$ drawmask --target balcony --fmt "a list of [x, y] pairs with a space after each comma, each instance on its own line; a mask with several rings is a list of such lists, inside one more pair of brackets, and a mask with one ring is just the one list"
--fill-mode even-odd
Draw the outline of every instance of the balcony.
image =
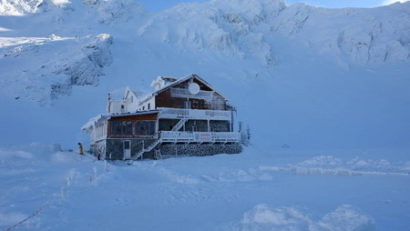
[[179, 88], [171, 88], [171, 96], [174, 97], [183, 98], [202, 99], [207, 101], [211, 101], [213, 97], [213, 91], [206, 91], [200, 90], [198, 94], [192, 94], [187, 90], [189, 89]]
[[171, 142], [175, 143], [179, 142], [188, 143], [192, 142], [197, 143], [217, 143], [240, 142], [240, 134], [236, 132], [185, 132], [165, 131], [160, 131], [160, 138], [162, 142]]
[[184, 118], [188, 119], [207, 120], [226, 120], [230, 121], [231, 119], [231, 111], [217, 110], [209, 110], [189, 109], [167, 108], [158, 108], [160, 111], [158, 118], [175, 119], [179, 119]]

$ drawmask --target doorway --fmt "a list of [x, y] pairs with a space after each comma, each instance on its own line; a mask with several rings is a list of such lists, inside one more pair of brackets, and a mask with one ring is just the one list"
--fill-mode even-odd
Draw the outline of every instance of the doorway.
[[124, 161], [126, 159], [130, 159], [131, 157], [131, 142], [130, 140], [126, 140], [124, 141], [123, 142], [123, 157]]

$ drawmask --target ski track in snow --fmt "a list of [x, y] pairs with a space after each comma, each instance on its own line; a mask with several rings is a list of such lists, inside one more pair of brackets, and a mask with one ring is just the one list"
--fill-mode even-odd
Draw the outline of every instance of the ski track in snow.
[[[84, 209], [83, 213], [94, 207], [111, 208], [118, 212], [148, 205], [151, 197], [156, 198], [153, 206], [165, 209], [183, 207], [223, 204], [236, 204], [246, 198], [242, 190], [259, 192], [258, 187], [276, 187], [280, 179], [300, 179], [308, 182], [317, 177], [349, 179], [359, 179], [365, 176], [382, 181], [392, 178], [408, 178], [409, 162], [353, 158], [346, 161], [331, 155], [320, 155], [300, 161], [294, 162], [290, 159], [274, 165], [275, 159], [267, 159], [237, 166], [233, 161], [248, 162], [254, 154], [224, 155], [208, 157], [190, 157], [174, 158], [156, 161], [135, 161], [130, 166], [120, 161], [114, 162], [97, 161], [89, 156], [81, 156], [72, 152], [53, 152], [48, 148], [36, 148], [42, 151], [12, 150], [0, 149], [0, 177], [3, 183], [0, 198], [0, 230], [38, 230], [62, 228], [78, 215], [70, 210], [79, 206]], [[284, 204], [258, 203], [251, 208], [242, 212], [242, 218], [236, 216], [236, 221], [227, 220], [213, 224], [216, 230], [243, 230], [330, 230], [372, 230], [377, 223], [370, 214], [364, 213], [353, 205], [339, 202], [333, 211], [328, 211], [320, 214], [288, 202]], [[272, 200], [261, 194], [261, 202]], [[214, 168], [207, 167], [207, 163], [215, 163]], [[104, 204], [98, 204], [102, 198], [106, 198]], [[100, 193], [107, 189], [107, 195]], [[50, 214], [58, 214], [51, 219]], [[97, 198], [89, 197], [94, 194]], [[149, 196], [146, 201], [142, 198]], [[243, 189], [237, 192], [238, 187]], [[194, 217], [188, 216], [188, 220]]]

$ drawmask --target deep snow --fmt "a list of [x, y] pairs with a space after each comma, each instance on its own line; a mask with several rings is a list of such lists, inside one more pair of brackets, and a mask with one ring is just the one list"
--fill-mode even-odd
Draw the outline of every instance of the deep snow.
[[20, 230], [203, 230], [330, 230], [334, 231], [383, 230], [407, 230], [410, 225], [409, 218], [410, 163], [407, 158], [409, 153], [395, 150], [395, 159], [382, 158], [378, 156], [388, 157], [391, 151], [376, 150], [365, 153], [359, 150], [339, 151], [328, 151], [324, 153], [284, 151], [266, 153], [253, 147], [238, 155], [219, 155], [207, 157], [182, 157], [156, 161], [141, 161], [128, 165], [122, 162], [110, 162], [97, 161], [90, 156], [81, 156], [73, 152], [57, 152], [36, 143], [27, 147], [0, 150], [0, 165], [2, 188], [0, 212], [0, 225], [1, 229]]

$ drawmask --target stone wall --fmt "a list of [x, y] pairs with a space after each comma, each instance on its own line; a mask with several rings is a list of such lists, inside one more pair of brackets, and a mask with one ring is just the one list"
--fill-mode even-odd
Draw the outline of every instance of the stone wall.
[[242, 146], [238, 143], [234, 143], [230, 144], [161, 144], [159, 148], [161, 152], [161, 155], [165, 157], [170, 156], [178, 156], [182, 155], [195, 156], [199, 156], [219, 154], [225, 153], [230, 154], [240, 153], [242, 150]]

